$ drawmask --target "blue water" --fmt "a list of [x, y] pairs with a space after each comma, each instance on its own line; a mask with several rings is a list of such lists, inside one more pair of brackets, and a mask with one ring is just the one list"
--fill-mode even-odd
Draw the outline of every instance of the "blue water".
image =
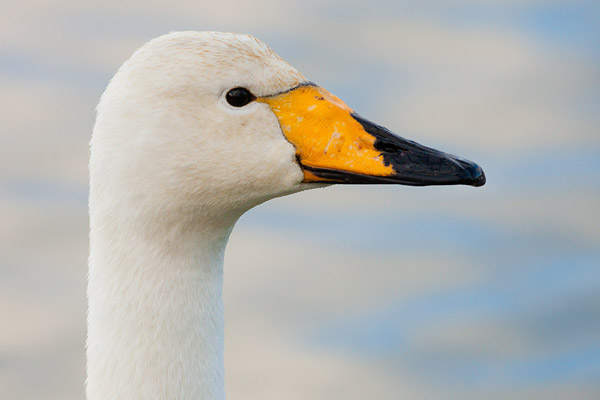
[[[286, 208], [262, 206], [244, 216], [239, 224], [251, 229], [277, 231], [343, 249], [351, 254], [354, 249], [369, 249], [373, 254], [418, 256], [420, 252], [464, 258], [482, 273], [473, 283], [434, 291], [426, 291], [408, 298], [404, 296], [362, 314], [345, 315], [313, 328], [300, 341], [326, 351], [340, 351], [389, 363], [391, 368], [407, 369], [407, 364], [417, 376], [433, 378], [444, 384], [484, 388], [556, 383], [582, 383], [600, 389], [600, 244], [597, 237], [577, 236], [570, 231], [542, 224], [510, 225], [497, 218], [481, 219], [429, 210], [411, 211], [410, 215], [371, 208], [366, 203], [364, 212], [318, 212], [313, 209], [291, 213]], [[490, 160], [492, 190], [489, 194], [501, 193], [509, 201], [529, 194], [540, 199], [576, 189], [600, 199], [600, 159], [595, 148], [513, 156], [505, 166], [500, 160]], [[489, 338], [485, 348], [475, 347], [468, 350], [453, 346], [451, 342], [418, 346], [420, 335], [456, 328], [456, 324], [463, 324], [466, 331], [484, 332], [491, 323], [500, 340]], [[515, 338], [524, 351], [516, 353], [509, 338]], [[576, 207], [564, 210], [567, 215], [578, 216]], [[592, 212], [588, 218], [600, 218]], [[509, 340], [503, 341], [504, 330]]]

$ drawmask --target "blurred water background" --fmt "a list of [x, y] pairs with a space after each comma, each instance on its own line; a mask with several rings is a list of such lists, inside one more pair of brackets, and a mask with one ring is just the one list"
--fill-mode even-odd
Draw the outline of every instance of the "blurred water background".
[[475, 1], [265, 1], [147, 1], [3, 0], [0, 4], [0, 399], [83, 399], [87, 236], [87, 169], [88, 147], [97, 100], [116, 69], [137, 47], [155, 36], [174, 30], [218, 30], [250, 33], [260, 38], [313, 81], [327, 88], [363, 115], [411, 139], [474, 160], [484, 167], [489, 183], [482, 188], [459, 187], [417, 188], [394, 186], [326, 188], [271, 201], [247, 213], [235, 228], [226, 255], [225, 277], [227, 390], [229, 399], [599, 399], [600, 390], [600, 4], [596, 1], [507, 0]]

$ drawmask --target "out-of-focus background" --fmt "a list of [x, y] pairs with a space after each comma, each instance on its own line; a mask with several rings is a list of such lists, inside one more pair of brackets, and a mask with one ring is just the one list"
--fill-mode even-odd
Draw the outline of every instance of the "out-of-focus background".
[[341, 186], [307, 192], [269, 202], [247, 213], [235, 228], [227, 251], [225, 273], [227, 390], [229, 399], [537, 399], [600, 399], [600, 4], [596, 1], [507, 0], [479, 1], [262, 1], [29, 1], [3, 0], [0, 6], [0, 399], [83, 399], [87, 236], [87, 158], [95, 104], [114, 71], [144, 41], [173, 30], [219, 30], [251, 33], [260, 38], [309, 78], [336, 94], [363, 115], [411, 139], [478, 161], [485, 169], [489, 183], [482, 188], [461, 187]]

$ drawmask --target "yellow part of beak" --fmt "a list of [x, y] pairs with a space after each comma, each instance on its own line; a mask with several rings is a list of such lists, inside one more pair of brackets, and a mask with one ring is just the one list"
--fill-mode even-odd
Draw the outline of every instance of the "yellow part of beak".
[[[319, 86], [308, 84], [303, 84], [288, 91], [268, 97], [257, 98], [257, 102], [267, 103], [278, 118], [284, 135], [295, 147], [298, 158], [302, 166], [321, 170], [344, 171], [357, 174], [373, 176], [390, 176], [394, 174], [394, 168], [385, 162], [381, 152], [375, 149], [374, 145], [376, 138], [365, 131], [362, 125], [352, 116], [353, 110], [338, 98]], [[304, 182], [327, 181], [304, 168]]]

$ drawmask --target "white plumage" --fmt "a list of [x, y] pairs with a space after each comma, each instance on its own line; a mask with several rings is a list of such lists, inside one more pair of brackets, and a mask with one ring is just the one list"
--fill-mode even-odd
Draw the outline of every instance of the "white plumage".
[[[304, 77], [259, 41], [247, 35], [212, 32], [182, 32], [165, 35], [144, 45], [121, 67], [102, 96], [91, 143], [89, 208], [90, 212], [89, 302], [87, 352], [88, 367], [87, 392], [88, 400], [147, 399], [196, 399], [215, 400], [224, 399], [224, 321], [222, 295], [224, 249], [235, 222], [245, 211], [269, 199], [320, 185], [323, 181], [404, 183], [421, 185], [462, 183], [480, 185], [486, 180], [478, 166], [393, 136], [390, 132], [359, 118], [351, 109], [323, 89], [307, 83]], [[241, 106], [232, 106], [225, 95], [233, 88], [245, 88], [257, 99]], [[303, 112], [312, 125], [286, 137], [304, 117], [288, 110]], [[339, 172], [331, 169], [334, 157], [341, 157]], [[320, 130], [311, 144], [298, 143]], [[294, 87], [294, 96], [295, 103], [284, 94]], [[278, 94], [283, 97], [279, 104], [273, 98]], [[329, 167], [319, 169], [322, 162]]]
[[309, 184], [302, 184], [303, 174], [295, 159], [294, 147], [282, 136], [278, 121], [266, 104], [253, 103], [242, 109], [231, 107], [224, 99], [225, 92], [235, 86], [246, 87], [257, 95], [267, 95], [285, 90], [303, 81], [302, 75], [282, 60], [261, 42], [249, 36], [210, 32], [180, 32], [160, 37], [143, 46], [121, 67], [102, 96], [91, 144], [90, 177], [90, 233], [88, 338], [87, 343], [88, 370], [87, 399], [220, 399], [224, 397], [223, 345], [224, 323], [222, 298], [223, 254], [228, 237], [237, 219], [250, 208], [271, 198], [301, 190]]

